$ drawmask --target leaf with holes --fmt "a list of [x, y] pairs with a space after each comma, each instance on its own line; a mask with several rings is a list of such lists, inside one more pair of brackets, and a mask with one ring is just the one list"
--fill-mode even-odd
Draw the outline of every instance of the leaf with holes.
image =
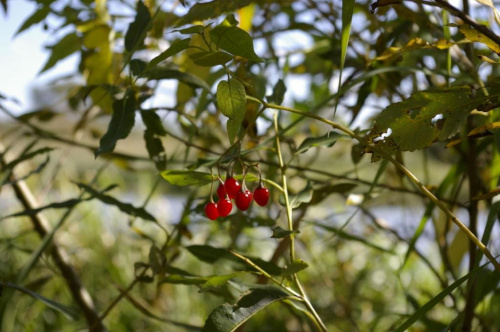
[[[487, 97], [479, 90], [474, 92], [476, 96], [472, 98], [473, 90], [467, 86], [461, 86], [446, 89], [415, 92], [408, 100], [390, 105], [376, 117], [374, 125], [368, 136], [368, 140], [387, 153], [392, 153], [396, 151], [412, 151], [425, 148], [437, 141], [443, 141], [456, 134], [463, 125], [470, 112], [476, 109], [491, 109], [491, 105], [499, 102], [495, 92], [490, 91], [491, 97]], [[375, 153], [372, 157], [372, 161], [378, 161], [382, 157]], [[499, 87], [495, 85], [494, 90]]]

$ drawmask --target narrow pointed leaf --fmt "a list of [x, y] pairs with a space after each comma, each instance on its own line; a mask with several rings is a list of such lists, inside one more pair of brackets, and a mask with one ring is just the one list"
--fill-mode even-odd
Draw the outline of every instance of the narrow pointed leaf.
[[106, 133], [101, 139], [99, 148], [95, 152], [96, 157], [103, 153], [112, 152], [114, 149], [118, 140], [126, 138], [130, 134], [135, 122], [135, 113], [136, 101], [134, 92], [132, 90], [128, 90], [125, 95], [124, 99], [116, 100], [113, 104], [113, 114]]
[[275, 226], [271, 228], [271, 229], [273, 233], [271, 237], [272, 238], [282, 238], [290, 236], [292, 234], [299, 234], [300, 232], [299, 230], [295, 230], [291, 231], [290, 230], [286, 230], [279, 226]]
[[17, 31], [14, 36], [16, 36], [27, 29], [36, 24], [39, 23], [47, 17], [50, 12], [50, 7], [48, 6], [41, 6], [43, 7], [37, 9], [30, 17], [28, 17]]
[[210, 88], [205, 81], [202, 80], [193, 74], [182, 72], [178, 70], [168, 68], [159, 66], [155, 66], [155, 67], [148, 69], [144, 72], [143, 72], [142, 76], [151, 80], [155, 80], [174, 79], [182, 82], [189, 85], [194, 88], [198, 88], [200, 87], [210, 92]]
[[185, 38], [187, 39], [177, 40], [173, 41], [169, 48], [165, 51], [151, 60], [147, 66], [148, 69], [153, 67], [157, 65], [161, 62], [174, 55], [188, 48], [191, 40], [191, 38]]
[[199, 66], [207, 67], [211, 67], [225, 64], [233, 59], [233, 56], [224, 52], [219, 51], [215, 52], [199, 52], [188, 55], [194, 63]]
[[329, 134], [319, 137], [311, 137], [307, 138], [303, 141], [299, 147], [296, 152], [296, 154], [300, 154], [305, 152], [311, 148], [320, 146], [331, 147], [335, 144], [338, 139], [344, 136], [335, 132], [330, 132]]
[[88, 193], [102, 202], [106, 204], [113, 205], [120, 209], [123, 212], [131, 216], [139, 217], [145, 220], [156, 222], [155, 217], [150, 214], [142, 207], [135, 207], [128, 203], [124, 203], [118, 200], [111, 196], [106, 195], [100, 192], [85, 184], [81, 183], [76, 183], [80, 188], [84, 190]]
[[54, 66], [61, 60], [80, 50], [82, 45], [82, 39], [75, 33], [70, 33], [63, 37], [60, 41], [53, 45], [47, 48], [51, 50], [51, 54], [49, 58], [40, 73], [42, 73], [46, 71]]
[[126, 33], [125, 38], [125, 47], [128, 52], [132, 51], [138, 48], [143, 42], [146, 36], [147, 31], [151, 28], [151, 16], [148, 9], [144, 4], [142, 0], [137, 1], [137, 12], [134, 20], [129, 26]]
[[217, 17], [226, 12], [233, 12], [240, 8], [247, 6], [253, 1], [250, 0], [215, 0], [210, 2], [198, 3], [191, 7], [187, 14], [176, 24], [179, 26], [194, 22], [195, 21], [202, 21], [211, 18]]

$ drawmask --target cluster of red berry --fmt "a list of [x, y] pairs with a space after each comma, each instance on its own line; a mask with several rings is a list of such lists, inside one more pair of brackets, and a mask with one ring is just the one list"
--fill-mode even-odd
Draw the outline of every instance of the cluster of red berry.
[[234, 199], [236, 205], [239, 210], [244, 211], [248, 209], [253, 199], [259, 206], [264, 206], [268, 203], [270, 195], [268, 189], [264, 187], [261, 179], [258, 186], [253, 193], [247, 189], [244, 180], [242, 185], [234, 178], [231, 176], [226, 179], [225, 183], [219, 176], [219, 186], [217, 190], [217, 195], [220, 200], [216, 203], [214, 202], [211, 193], [210, 200], [205, 206], [205, 213], [208, 218], [212, 220], [229, 215], [233, 207], [232, 199]]

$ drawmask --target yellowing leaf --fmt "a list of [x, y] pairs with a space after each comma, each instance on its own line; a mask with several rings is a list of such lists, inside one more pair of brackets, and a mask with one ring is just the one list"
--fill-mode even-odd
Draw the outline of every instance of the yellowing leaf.
[[485, 45], [498, 55], [500, 55], [500, 45], [499, 45], [489, 38], [480, 32], [469, 26], [464, 24], [458, 27], [460, 32], [469, 40], [475, 42], [479, 42]]
[[490, 0], [475, 0], [479, 3], [489, 7], [493, 9], [495, 19], [496, 23], [500, 25], [500, 15], [499, 11], [495, 8], [493, 2]]
[[252, 21], [255, 11], [255, 5], [254, 3], [250, 4], [250, 5], [240, 9], [237, 12], [239, 16], [239, 22], [240, 20], [239, 27], [242, 29], [248, 32], [251, 30], [252, 26]]
[[489, 124], [476, 128], [469, 132], [468, 136], [474, 136], [482, 134], [490, 130], [495, 129], [500, 129], [500, 122], [494, 122], [490, 124]]

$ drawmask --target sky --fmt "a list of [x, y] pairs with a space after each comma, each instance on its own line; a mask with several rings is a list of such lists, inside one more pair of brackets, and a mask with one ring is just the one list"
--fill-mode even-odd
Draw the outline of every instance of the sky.
[[71, 56], [61, 62], [52, 70], [41, 75], [37, 74], [50, 56], [43, 46], [50, 42], [50, 37], [42, 29], [42, 25], [36, 25], [14, 37], [15, 33], [24, 21], [28, 17], [34, 12], [36, 7], [33, 3], [22, 0], [10, 0], [8, 4], [8, 13], [0, 12], [0, 45], [2, 45], [0, 55], [0, 93], [5, 96], [17, 98], [21, 104], [9, 103], [9, 109], [19, 112], [35, 109], [37, 105], [30, 92], [34, 86], [47, 84], [51, 79], [74, 71], [78, 60], [77, 56]]

